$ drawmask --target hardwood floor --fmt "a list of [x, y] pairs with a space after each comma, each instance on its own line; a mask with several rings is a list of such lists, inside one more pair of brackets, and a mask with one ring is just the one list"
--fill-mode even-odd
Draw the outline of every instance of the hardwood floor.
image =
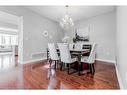
[[49, 69], [49, 67], [47, 63], [47, 61], [39, 61], [41, 62], [30, 63], [32, 64], [19, 65], [15, 65], [15, 68], [5, 72], [0, 72], [0, 89], [119, 89], [118, 81], [117, 78], [114, 65], [112, 64], [108, 64], [104, 62], [98, 61], [96, 61], [95, 66], [95, 70], [96, 70], [94, 78], [93, 78], [88, 74], [82, 75], [80, 76], [79, 77], [77, 73], [74, 73], [70, 75], [68, 75], [66, 70], [64, 71], [60, 71], [58, 68], [56, 71], [53, 69]]
[[118, 83], [115, 71], [115, 69], [114, 65], [108, 65], [103, 62], [96, 61], [96, 66], [95, 64], [96, 72], [94, 78], [91, 78], [91, 76], [87, 74], [86, 75], [78, 76], [77, 72], [70, 75], [67, 74], [67, 71], [64, 71], [56, 70], [56, 73], [54, 69], [48, 70], [48, 66], [46, 62], [44, 63], [41, 62], [37, 64], [30, 64], [24, 65], [25, 77], [25, 83], [28, 83], [27, 85], [25, 84], [26, 88], [33, 89], [66, 89], [119, 89]]

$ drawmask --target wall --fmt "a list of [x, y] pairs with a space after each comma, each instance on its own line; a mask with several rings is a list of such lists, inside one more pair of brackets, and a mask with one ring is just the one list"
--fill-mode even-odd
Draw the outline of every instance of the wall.
[[[9, 34], [19, 34], [17, 32], [8, 30], [9, 31], [3, 30], [1, 28], [13, 29], [18, 30], [18, 25], [4, 22], [0, 21], [0, 29], [0, 33]], [[1, 17], [0, 19], [1, 21]]]
[[126, 60], [127, 56], [127, 7], [126, 7], [121, 6], [117, 8], [117, 31], [116, 35], [117, 43], [117, 67], [119, 76], [119, 80], [122, 80], [120, 81], [121, 87], [122, 88], [127, 89], [127, 58]]
[[89, 34], [90, 40], [90, 42], [95, 42], [97, 45], [97, 59], [109, 62], [113, 62], [114, 64], [115, 60], [115, 40], [116, 24], [116, 13], [114, 10], [113, 12], [107, 13], [100, 15], [87, 19], [81, 20], [82, 21], [77, 21], [75, 26], [76, 26], [77, 29], [81, 29], [87, 26], [89, 26], [90, 30]]
[[[28, 62], [33, 60], [42, 59], [42, 56], [34, 58], [32, 58], [32, 54], [41, 53], [46, 53], [47, 43], [52, 42], [57, 42], [61, 41], [62, 36], [63, 38], [63, 33], [61, 31], [58, 26], [58, 23], [47, 18], [35, 13], [32, 11], [23, 7], [10, 7], [12, 6], [8, 7], [2, 6], [0, 7], [0, 11], [2, 11], [19, 16], [23, 16], [23, 60], [24, 62]], [[49, 32], [50, 38], [49, 36], [47, 37], [43, 36], [43, 31], [45, 31], [45, 30]]]
[[18, 25], [9, 23], [4, 22], [0, 21], [0, 27], [9, 28], [14, 29], [18, 29]]

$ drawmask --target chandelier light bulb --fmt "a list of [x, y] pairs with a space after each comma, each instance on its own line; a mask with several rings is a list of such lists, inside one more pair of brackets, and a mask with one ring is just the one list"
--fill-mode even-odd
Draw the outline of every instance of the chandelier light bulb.
[[66, 6], [67, 10], [66, 9], [66, 14], [65, 15], [60, 22], [60, 25], [63, 29], [67, 30], [65, 29], [69, 29], [73, 27], [74, 25], [72, 18], [68, 15], [68, 7], [70, 6]]

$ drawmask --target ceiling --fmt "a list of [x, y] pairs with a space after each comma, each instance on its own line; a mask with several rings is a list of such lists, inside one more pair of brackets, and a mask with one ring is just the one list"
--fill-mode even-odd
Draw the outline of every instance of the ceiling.
[[[105, 13], [112, 11], [116, 10], [115, 9], [115, 7], [113, 6], [69, 6], [68, 11], [69, 14], [73, 20], [73, 21], [82, 20], [80, 19], [85, 19], [95, 16]], [[66, 12], [66, 10], [65, 6], [28, 6], [27, 8], [39, 14], [55, 21], [58, 21], [58, 23], [65, 14]]]

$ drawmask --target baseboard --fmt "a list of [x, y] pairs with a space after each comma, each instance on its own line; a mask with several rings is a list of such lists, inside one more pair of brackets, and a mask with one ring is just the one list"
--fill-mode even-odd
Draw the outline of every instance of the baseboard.
[[24, 61], [23, 64], [33, 63], [34, 62], [46, 60], [48, 58], [39, 58], [41, 59], [37, 59], [26, 61]]
[[101, 59], [97, 58], [96, 60], [106, 62], [115, 64], [116, 62], [117, 61], [109, 60]]
[[118, 80], [118, 81], [120, 88], [120, 89], [124, 89], [123, 84], [119, 73], [116, 63], [115, 65], [116, 72]]

